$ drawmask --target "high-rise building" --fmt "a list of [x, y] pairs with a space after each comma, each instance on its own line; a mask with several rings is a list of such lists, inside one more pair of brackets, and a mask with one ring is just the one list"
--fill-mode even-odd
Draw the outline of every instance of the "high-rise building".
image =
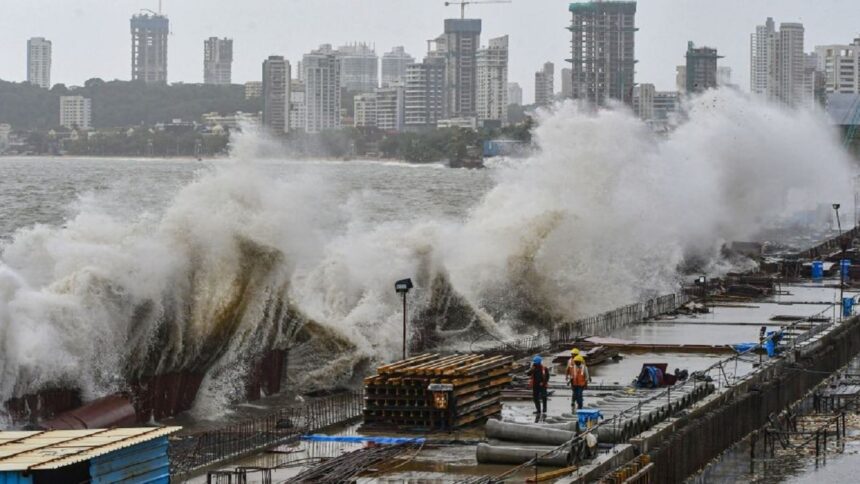
[[270, 56], [263, 64], [263, 125], [269, 128], [272, 132], [279, 133], [288, 132], [290, 127], [289, 116], [290, 86], [291, 71], [289, 62], [282, 56]]
[[676, 67], [676, 74], [675, 78], [676, 88], [677, 91], [682, 93], [686, 91], [686, 65], [680, 65]]
[[582, 99], [597, 105], [603, 105], [607, 99], [617, 99], [631, 105], [635, 78], [635, 24], [636, 2], [630, 1], [590, 1], [571, 3], [569, 9], [572, 14], [572, 21], [569, 29], [572, 34], [572, 54], [571, 58], [573, 99]]
[[777, 65], [778, 69], [777, 76], [778, 83], [776, 97], [787, 105], [798, 105], [806, 103], [811, 99], [812, 93], [804, 92], [805, 80], [804, 82], [806, 64], [804, 48], [804, 26], [800, 23], [781, 23], [777, 45]]
[[824, 88], [827, 93], [846, 93], [860, 94], [860, 38], [855, 38], [852, 44], [816, 46], [815, 50], [819, 71], [823, 73], [824, 81]]
[[695, 47], [692, 41], [689, 41], [686, 55], [686, 93], [693, 93], [702, 92], [708, 89], [713, 89], [717, 87], [717, 61], [720, 57], [715, 48], [705, 47]]
[[92, 114], [91, 99], [80, 96], [60, 96], [60, 125], [70, 129], [90, 129], [92, 126]]
[[637, 116], [644, 121], [654, 120], [654, 99], [656, 92], [655, 85], [648, 83], [642, 83], [634, 88], [634, 94], [633, 98], [634, 110]]
[[476, 100], [477, 94], [477, 51], [480, 45], [481, 19], [446, 19], [444, 23], [444, 33], [435, 40], [436, 50], [430, 56], [442, 56], [445, 60], [445, 80], [446, 109], [449, 117], [466, 117], [475, 115], [477, 106]]
[[477, 94], [476, 98], [477, 110], [477, 117], [481, 120], [494, 120], [506, 125], [508, 100], [507, 95], [508, 63], [508, 35], [497, 38], [490, 39], [488, 46], [479, 50], [476, 57], [477, 65]]
[[378, 57], [372, 47], [364, 43], [359, 43], [339, 47], [336, 52], [337, 57], [340, 64], [340, 86], [352, 92], [371, 92], [378, 87], [378, 74], [379, 64]]
[[660, 123], [664, 123], [670, 120], [671, 116], [679, 110], [680, 98], [678, 91], [655, 91], [653, 98], [653, 119]]
[[405, 51], [404, 47], [398, 46], [393, 48], [390, 52], [385, 53], [382, 58], [382, 86], [385, 87], [395, 83], [405, 83], [406, 66], [415, 62], [415, 59]]
[[35, 37], [29, 39], [27, 43], [27, 82], [46, 89], [50, 89], [51, 83], [52, 42], [42, 37]]
[[387, 86], [376, 90], [376, 125], [380, 130], [387, 131], [399, 131], [403, 129], [404, 121], [405, 99], [405, 92], [403, 84], [391, 83]]
[[438, 120], [446, 118], [446, 98], [445, 94], [446, 78], [445, 57], [427, 56], [423, 62], [407, 66], [405, 92], [405, 104], [404, 125], [406, 129], [411, 129], [435, 126]]
[[572, 76], [572, 69], [567, 67], [561, 69], [561, 97], [564, 99], [569, 99], [573, 97]]
[[250, 99], [255, 98], [262, 97], [263, 93], [263, 83], [260, 81], [249, 81], [244, 84], [244, 89], [245, 99]]
[[316, 133], [326, 130], [339, 128], [341, 124], [341, 94], [340, 65], [337, 52], [333, 51], [330, 45], [324, 44], [318, 49], [303, 56], [303, 76], [305, 87], [306, 118], [305, 131], [309, 133]]
[[291, 81], [289, 112], [289, 126], [291, 131], [297, 130], [302, 131], [306, 128], [307, 114], [304, 82], [296, 79]]
[[139, 80], [148, 83], [167, 83], [168, 42], [169, 22], [167, 17], [159, 14], [139, 14], [133, 16], [130, 20], [132, 44], [132, 81]]
[[227, 85], [231, 84], [231, 73], [233, 57], [233, 39], [211, 37], [204, 41], [204, 84]]
[[507, 90], [508, 88], [508, 100], [509, 104], [521, 106], [523, 102], [523, 92], [521, 87], [518, 83], [514, 82], [512, 83], [508, 83]]
[[728, 86], [732, 84], [732, 71], [731, 67], [727, 66], [717, 66], [717, 86]]
[[554, 87], [554, 64], [551, 62], [546, 62], [540, 71], [535, 72], [535, 105], [548, 105], [552, 103], [555, 94]]
[[376, 115], [377, 113], [377, 98], [376, 93], [361, 93], [354, 96], [354, 127], [376, 127], [377, 123]]
[[807, 84], [806, 62], [804, 50], [804, 29], [801, 23], [782, 23], [777, 32], [773, 19], [769, 17], [763, 25], [759, 25], [751, 36], [750, 88], [752, 92], [789, 105], [807, 104], [812, 98], [812, 93], [806, 90]]
[[771, 97], [776, 85], [776, 79], [775, 64], [776, 56], [774, 51], [776, 38], [775, 24], [772, 18], [768, 17], [764, 25], [756, 26], [755, 31], [751, 36], [751, 46], [750, 89], [752, 93]]

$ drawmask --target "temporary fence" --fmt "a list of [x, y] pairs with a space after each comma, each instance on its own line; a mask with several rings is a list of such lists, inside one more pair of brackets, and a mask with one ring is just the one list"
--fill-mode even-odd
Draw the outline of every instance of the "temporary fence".
[[567, 323], [563, 323], [551, 329], [539, 331], [533, 335], [521, 338], [515, 341], [505, 342], [488, 349], [480, 350], [482, 354], [511, 354], [515, 355], [536, 353], [575, 339], [579, 337], [608, 334], [617, 329], [628, 325], [643, 322], [649, 319], [674, 312], [681, 306], [690, 301], [690, 296], [684, 292], [664, 295], [644, 301], [623, 306], [594, 316], [583, 318]]
[[364, 404], [364, 392], [350, 392], [310, 399], [301, 405], [285, 407], [264, 416], [223, 426], [216, 429], [183, 435], [171, 440], [169, 452], [171, 460], [171, 475], [181, 476], [202, 468], [259, 450], [298, 439], [301, 435], [318, 431], [331, 426], [348, 422], [361, 417]]
[[809, 260], [827, 255], [839, 250], [843, 247], [850, 247], [853, 239], [860, 237], [860, 226], [856, 226], [851, 229], [846, 231], [840, 235], [827, 240], [811, 248], [793, 254], [793, 258], [800, 259], [805, 259]]

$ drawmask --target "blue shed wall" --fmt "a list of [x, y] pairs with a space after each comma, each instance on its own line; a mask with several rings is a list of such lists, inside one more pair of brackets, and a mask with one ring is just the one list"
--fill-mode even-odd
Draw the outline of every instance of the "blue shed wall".
[[90, 474], [93, 484], [114, 483], [120, 482], [127, 483], [169, 483], [168, 438], [164, 436], [95, 458], [90, 461]]
[[32, 474], [26, 477], [22, 476], [20, 472], [15, 471], [15, 472], [10, 471], [8, 472], [0, 472], [0, 484], [33, 484], [33, 478]]

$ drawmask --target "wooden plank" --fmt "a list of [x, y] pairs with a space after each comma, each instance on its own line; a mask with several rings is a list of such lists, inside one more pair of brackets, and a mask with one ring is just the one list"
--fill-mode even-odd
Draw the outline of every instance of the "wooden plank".
[[531, 484], [549, 481], [564, 477], [578, 470], [578, 466], [571, 466], [556, 470], [538, 474], [537, 476], [527, 478], [525, 483]]
[[408, 367], [426, 361], [431, 360], [438, 357], [438, 354], [432, 353], [434, 354], [426, 354], [420, 355], [386, 365], [381, 366], [376, 369], [379, 374], [389, 374], [400, 368]]
[[480, 411], [476, 413], [458, 418], [455, 422], [455, 427], [460, 427], [466, 425], [482, 418], [490, 416], [501, 412], [502, 407], [501, 404], [495, 404]]

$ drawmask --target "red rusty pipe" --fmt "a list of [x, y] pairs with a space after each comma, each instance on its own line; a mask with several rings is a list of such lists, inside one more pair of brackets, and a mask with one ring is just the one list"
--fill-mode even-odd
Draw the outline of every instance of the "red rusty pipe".
[[94, 400], [76, 409], [65, 412], [52, 419], [42, 422], [40, 426], [49, 430], [70, 430], [120, 427], [134, 425], [137, 421], [135, 409], [128, 397], [121, 394], [114, 394]]

